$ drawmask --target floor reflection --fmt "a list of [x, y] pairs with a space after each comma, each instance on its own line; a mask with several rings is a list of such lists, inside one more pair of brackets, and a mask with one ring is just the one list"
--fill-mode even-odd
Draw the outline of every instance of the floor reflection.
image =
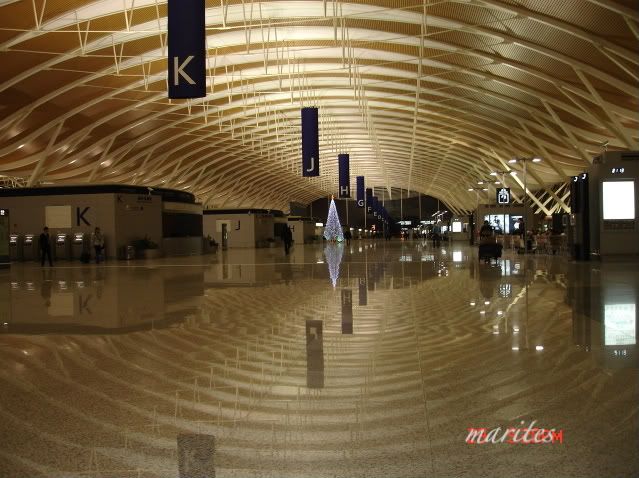
[[[59, 265], [51, 270], [28, 264], [0, 272], [0, 361], [0, 438], [0, 476], [168, 477], [185, 468], [215, 471], [215, 476], [478, 476], [638, 476], [639, 391], [636, 306], [639, 283], [638, 264], [572, 264], [559, 257], [521, 256], [508, 251], [496, 265], [478, 263], [476, 250], [456, 243], [439, 248], [415, 242], [357, 242], [327, 252], [325, 246], [295, 246], [288, 257], [279, 249], [219, 252], [216, 256], [97, 266]], [[464, 441], [469, 426], [505, 427], [524, 421], [565, 430], [564, 445], [522, 447], [514, 445], [469, 446]]]

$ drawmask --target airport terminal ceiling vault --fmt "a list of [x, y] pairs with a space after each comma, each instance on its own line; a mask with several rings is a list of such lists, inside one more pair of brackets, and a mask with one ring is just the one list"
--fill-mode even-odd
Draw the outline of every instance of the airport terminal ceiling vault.
[[[545, 190], [583, 170], [602, 149], [635, 150], [639, 148], [639, 3], [635, 0], [428, 0], [296, 1], [207, 1], [208, 94], [205, 99], [168, 101], [166, 87], [167, 5], [159, 0], [87, 1], [58, 0], [0, 0], [0, 174], [24, 185], [55, 183], [125, 183], [190, 190], [208, 207], [266, 207], [287, 210], [290, 202], [306, 203], [337, 191], [337, 153], [351, 153], [351, 177], [364, 174], [368, 187], [419, 192], [440, 198], [457, 211], [473, 209], [478, 197], [468, 189], [496, 171], [520, 170], [507, 162], [514, 157], [541, 157], [544, 162], [530, 166], [528, 183], [531, 190]], [[320, 113], [321, 177], [301, 178], [300, 107], [318, 105]], [[521, 175], [507, 175], [508, 185], [522, 193]]]

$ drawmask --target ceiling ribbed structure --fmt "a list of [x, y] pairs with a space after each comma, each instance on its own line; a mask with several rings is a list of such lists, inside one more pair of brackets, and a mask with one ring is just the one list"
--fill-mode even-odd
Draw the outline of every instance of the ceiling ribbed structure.
[[[0, 173], [33, 185], [47, 183], [127, 183], [190, 190], [208, 207], [267, 207], [287, 210], [290, 201], [306, 203], [337, 191], [337, 153], [345, 151], [351, 154], [351, 175], [365, 175], [368, 187], [417, 191], [442, 199], [456, 211], [472, 209], [477, 197], [468, 189], [494, 171], [509, 171], [509, 158], [539, 156], [544, 162], [529, 166], [529, 189], [544, 190], [585, 168], [606, 142], [608, 149], [639, 149], [639, 6], [636, 0], [482, 0], [460, 1], [418, 0], [306, 1], [207, 1], [208, 94], [205, 99], [168, 101], [166, 87], [167, 3], [156, 0], [24, 0], [0, 2]], [[319, 106], [321, 178], [301, 178], [300, 107]], [[512, 188], [522, 187], [519, 176], [511, 177]]]

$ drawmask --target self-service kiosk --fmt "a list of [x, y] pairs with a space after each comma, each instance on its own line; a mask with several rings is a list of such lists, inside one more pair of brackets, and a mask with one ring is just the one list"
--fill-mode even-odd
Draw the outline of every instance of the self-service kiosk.
[[573, 259], [584, 260], [609, 256], [639, 255], [639, 195], [636, 188], [639, 183], [639, 152], [631, 151], [606, 152], [595, 158], [589, 170], [572, 178], [571, 187], [571, 211], [569, 233], [569, 240]]
[[82, 254], [89, 251], [89, 247], [90, 237], [88, 233], [77, 232], [72, 234], [72, 257], [76, 259], [81, 258]]
[[23, 260], [23, 250], [22, 246], [23, 246], [22, 236], [15, 234], [10, 234], [9, 239], [9, 255], [11, 261], [18, 261]]
[[24, 261], [39, 261], [39, 253], [38, 246], [36, 238], [34, 234], [28, 233], [24, 235], [23, 242], [23, 257]]
[[72, 259], [72, 237], [70, 234], [62, 233], [58, 233], [55, 237], [55, 256], [54, 256], [56, 260], [68, 260]]

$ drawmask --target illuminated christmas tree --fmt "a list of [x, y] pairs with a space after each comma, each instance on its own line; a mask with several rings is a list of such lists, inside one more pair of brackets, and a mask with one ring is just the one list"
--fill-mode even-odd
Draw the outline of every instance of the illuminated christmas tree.
[[333, 241], [342, 242], [344, 239], [342, 228], [338, 215], [335, 203], [332, 197], [330, 205], [327, 219], [323, 236], [327, 241]]

